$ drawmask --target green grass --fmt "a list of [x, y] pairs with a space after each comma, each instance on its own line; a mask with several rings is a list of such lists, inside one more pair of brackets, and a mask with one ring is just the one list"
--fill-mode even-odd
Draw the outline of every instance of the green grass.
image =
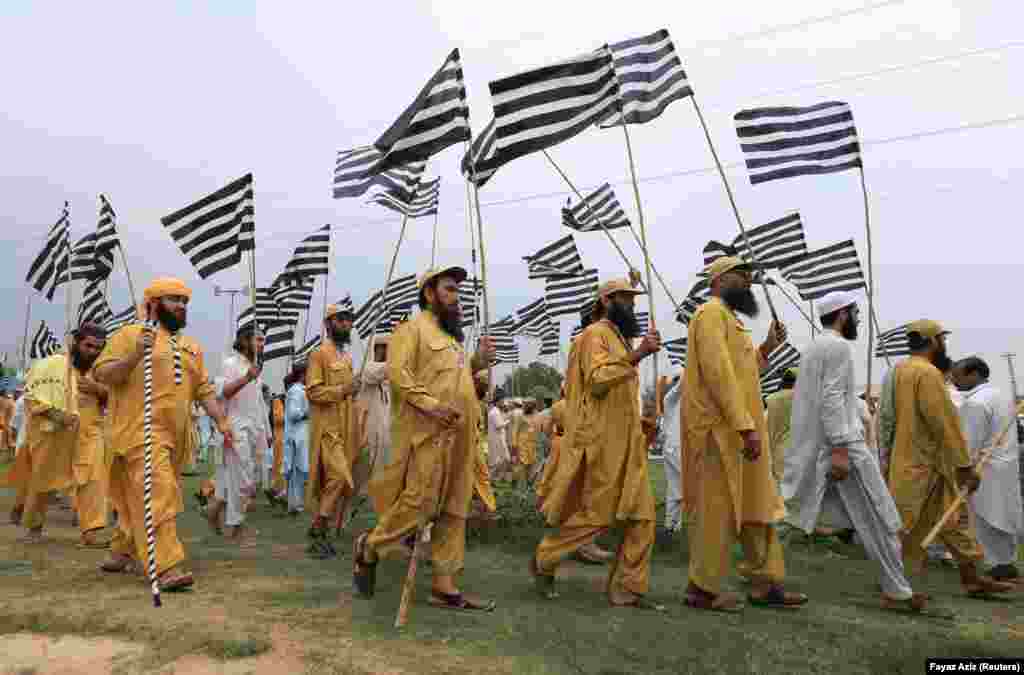
[[[203, 653], [219, 659], [244, 658], [262, 653], [274, 645], [267, 626], [280, 623], [300, 639], [308, 672], [376, 672], [387, 667], [406, 672], [449, 672], [584, 673], [588, 674], [722, 672], [775, 673], [920, 673], [928, 656], [1016, 656], [1024, 651], [1024, 601], [1019, 594], [999, 603], [972, 601], [962, 597], [955, 569], [933, 568], [914, 587], [930, 593], [951, 618], [895, 615], [877, 609], [877, 569], [857, 547], [811, 545], [794, 541], [787, 544], [788, 586], [810, 594], [812, 603], [802, 611], [784, 612], [752, 608], [737, 616], [687, 610], [680, 601], [686, 584], [687, 546], [684, 535], [653, 554], [651, 596], [670, 608], [663, 614], [610, 608], [602, 592], [606, 569], [565, 563], [558, 582], [562, 597], [552, 603], [535, 596], [526, 570], [528, 558], [544, 530], [536, 525], [500, 526], [470, 534], [462, 587], [498, 601], [498, 612], [487, 615], [438, 610], [428, 606], [430, 567], [422, 564], [408, 627], [398, 631], [393, 626], [406, 565], [398, 560], [380, 564], [377, 595], [371, 602], [351, 596], [350, 535], [336, 544], [343, 555], [333, 561], [312, 561], [303, 554], [308, 518], [277, 517], [264, 503], [254, 507], [249, 520], [259, 530], [258, 545], [241, 550], [212, 535], [191, 502], [178, 523], [199, 585], [194, 593], [165, 596], [165, 609], [149, 609], [145, 586], [136, 580], [104, 577], [91, 569], [99, 554], [51, 545], [52, 556], [13, 545], [14, 527], [0, 527], [0, 633], [28, 630], [53, 633], [102, 634], [145, 642], [154, 648], [146, 664], [154, 668], [184, 653]], [[661, 511], [663, 473], [660, 463], [651, 463], [651, 474]], [[178, 640], [166, 645], [167, 621], [177, 627]], [[353, 532], [369, 526], [373, 516], [363, 512]], [[617, 542], [614, 533], [604, 543], [611, 548]], [[730, 583], [742, 592], [739, 578]], [[0, 500], [5, 513], [9, 496]]]

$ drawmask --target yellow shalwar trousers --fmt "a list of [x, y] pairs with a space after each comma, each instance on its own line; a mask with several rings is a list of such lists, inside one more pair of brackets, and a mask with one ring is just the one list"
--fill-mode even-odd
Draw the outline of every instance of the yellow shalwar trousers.
[[[338, 510], [346, 507], [351, 495], [352, 490], [340, 471], [332, 471], [330, 462], [325, 463], [321, 454], [321, 489], [319, 499], [319, 507], [318, 514], [324, 518], [331, 518]], [[342, 460], [346, 459], [342, 456]]]
[[21, 525], [28, 529], [44, 527], [51, 498], [51, 489], [40, 491], [34, 486], [46, 485], [52, 482], [50, 476], [44, 475], [48, 465], [44, 458], [33, 457], [34, 452], [26, 445], [18, 455], [16, 460], [25, 471], [21, 474], [25, 478], [18, 487], [16, 497], [16, 504], [23, 507]]
[[716, 595], [722, 592], [723, 581], [730, 571], [732, 550], [738, 537], [745, 555], [741, 565], [744, 575], [756, 582], [782, 583], [785, 576], [783, 548], [773, 526], [766, 524], [744, 523], [737, 533], [735, 524], [736, 520], [726, 472], [718, 448], [713, 443], [704, 451], [702, 475], [697, 483], [697, 503], [695, 517], [691, 522], [689, 530], [690, 552], [689, 581], [706, 592]]
[[[111, 542], [112, 554], [132, 557], [144, 565], [148, 564], [147, 541], [144, 507], [144, 447], [136, 447], [114, 458], [110, 473], [109, 496], [119, 515], [118, 527]], [[153, 450], [151, 505], [155, 534], [155, 547], [157, 574], [170, 570], [184, 561], [185, 553], [176, 529], [176, 518], [181, 509], [181, 494], [172, 463], [172, 449], [165, 445], [157, 445]]]
[[80, 530], [83, 534], [92, 530], [105, 528], [107, 524], [107, 490], [106, 482], [102, 480], [91, 480], [83, 484], [77, 486], [74, 494], [73, 503], [78, 516]]
[[[943, 481], [936, 481], [935, 486], [922, 505], [917, 519], [912, 529], [902, 534], [902, 550], [905, 573], [909, 575], [922, 573], [927, 559], [927, 552], [921, 548], [921, 544], [946, 510], [942, 497]], [[977, 562], [983, 558], [983, 554], [970, 528], [967, 508], [965, 503], [956, 515], [951, 517], [945, 528], [939, 531], [935, 541], [941, 542], [952, 555], [958, 564]]]
[[[651, 555], [655, 538], [656, 525], [654, 520], [624, 520], [624, 539], [618, 550], [609, 581], [609, 588], [623, 589], [634, 594], [645, 595], [649, 589]], [[547, 575], [554, 575], [560, 562], [574, 553], [581, 547], [591, 542], [611, 527], [579, 524], [581, 512], [576, 512], [553, 534], [545, 536], [538, 546], [535, 556], [540, 571]]]

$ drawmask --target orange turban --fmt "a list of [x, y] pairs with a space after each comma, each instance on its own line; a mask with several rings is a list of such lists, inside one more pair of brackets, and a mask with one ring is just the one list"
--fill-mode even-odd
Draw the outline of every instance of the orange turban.
[[144, 298], [147, 302], [167, 296], [182, 296], [191, 299], [191, 290], [180, 280], [175, 278], [166, 277], [156, 279], [144, 290]]

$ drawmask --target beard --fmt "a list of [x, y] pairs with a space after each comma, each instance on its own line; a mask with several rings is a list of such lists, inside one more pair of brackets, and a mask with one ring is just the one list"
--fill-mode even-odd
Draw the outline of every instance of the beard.
[[931, 363], [943, 373], [948, 373], [952, 366], [953, 362], [946, 352], [945, 347], [942, 347], [931, 357]]
[[848, 321], [843, 327], [841, 331], [842, 337], [850, 341], [855, 341], [859, 334], [858, 327], [853, 321]]
[[97, 356], [88, 357], [81, 352], [77, 348], [73, 348], [71, 356], [73, 366], [79, 371], [84, 373], [89, 371], [96, 360]]
[[160, 324], [170, 333], [176, 333], [187, 325], [187, 314], [183, 313], [181, 320], [173, 311], [166, 309], [162, 304], [157, 306], [157, 318]]
[[759, 306], [751, 288], [729, 288], [721, 290], [721, 298], [723, 303], [733, 311], [744, 315], [751, 318], [756, 318], [759, 313]]
[[613, 301], [609, 304], [608, 313], [608, 320], [615, 325], [624, 338], [631, 339], [639, 336], [640, 332], [634, 309], [618, 302]]
[[330, 337], [335, 344], [343, 347], [348, 345], [351, 341], [351, 329], [342, 328], [331, 329], [331, 333]]
[[462, 326], [461, 315], [461, 308], [457, 302], [449, 306], [438, 304], [432, 307], [432, 311], [437, 317], [442, 330], [457, 340], [460, 344], [464, 342], [465, 336]]

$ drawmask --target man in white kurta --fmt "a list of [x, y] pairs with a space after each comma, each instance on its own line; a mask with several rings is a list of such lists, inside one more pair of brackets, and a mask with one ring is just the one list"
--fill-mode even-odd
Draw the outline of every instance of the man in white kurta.
[[681, 416], [682, 408], [681, 401], [683, 386], [683, 378], [676, 375], [665, 394], [663, 406], [664, 411], [663, 426], [665, 437], [663, 462], [666, 482], [665, 513], [664, 527], [666, 531], [674, 533], [681, 529], [682, 521], [682, 480], [681, 471], [682, 423]]
[[993, 578], [1000, 581], [1019, 579], [1019, 572], [1015, 566], [1017, 537], [1024, 533], [1024, 522], [1019, 485], [1020, 466], [1017, 433], [1015, 425], [1000, 439], [1015, 413], [1011, 400], [1000, 389], [989, 383], [989, 367], [983, 360], [975, 356], [957, 362], [953, 370], [953, 378], [964, 399], [959, 412], [972, 461], [977, 462], [982, 449], [994, 448], [986, 465], [980, 469], [981, 485], [969, 500], [969, 507], [973, 515], [977, 539], [984, 551], [985, 559]]
[[501, 402], [491, 405], [488, 414], [488, 466], [491, 476], [496, 479], [505, 472], [511, 459], [507, 441], [507, 429], [510, 423], [509, 419], [502, 410]]
[[387, 353], [390, 335], [379, 335], [374, 338], [374, 359], [367, 363], [362, 375], [362, 387], [357, 399], [367, 410], [367, 448], [353, 469], [353, 481], [362, 488], [360, 493], [365, 494], [367, 486], [374, 476], [390, 462], [390, 385], [387, 372]]
[[904, 573], [900, 545], [901, 521], [893, 499], [887, 489], [875, 454], [867, 445], [857, 403], [851, 342], [857, 335], [858, 311], [854, 293], [841, 291], [828, 294], [816, 303], [824, 329], [803, 352], [792, 402], [791, 442], [785, 457], [782, 493], [787, 502], [790, 523], [808, 533], [812, 532], [823, 510], [828, 511], [833, 518], [845, 518], [847, 525], [857, 531], [868, 555], [881, 565], [882, 606], [923, 609], [927, 601], [923, 595], [914, 595]]

